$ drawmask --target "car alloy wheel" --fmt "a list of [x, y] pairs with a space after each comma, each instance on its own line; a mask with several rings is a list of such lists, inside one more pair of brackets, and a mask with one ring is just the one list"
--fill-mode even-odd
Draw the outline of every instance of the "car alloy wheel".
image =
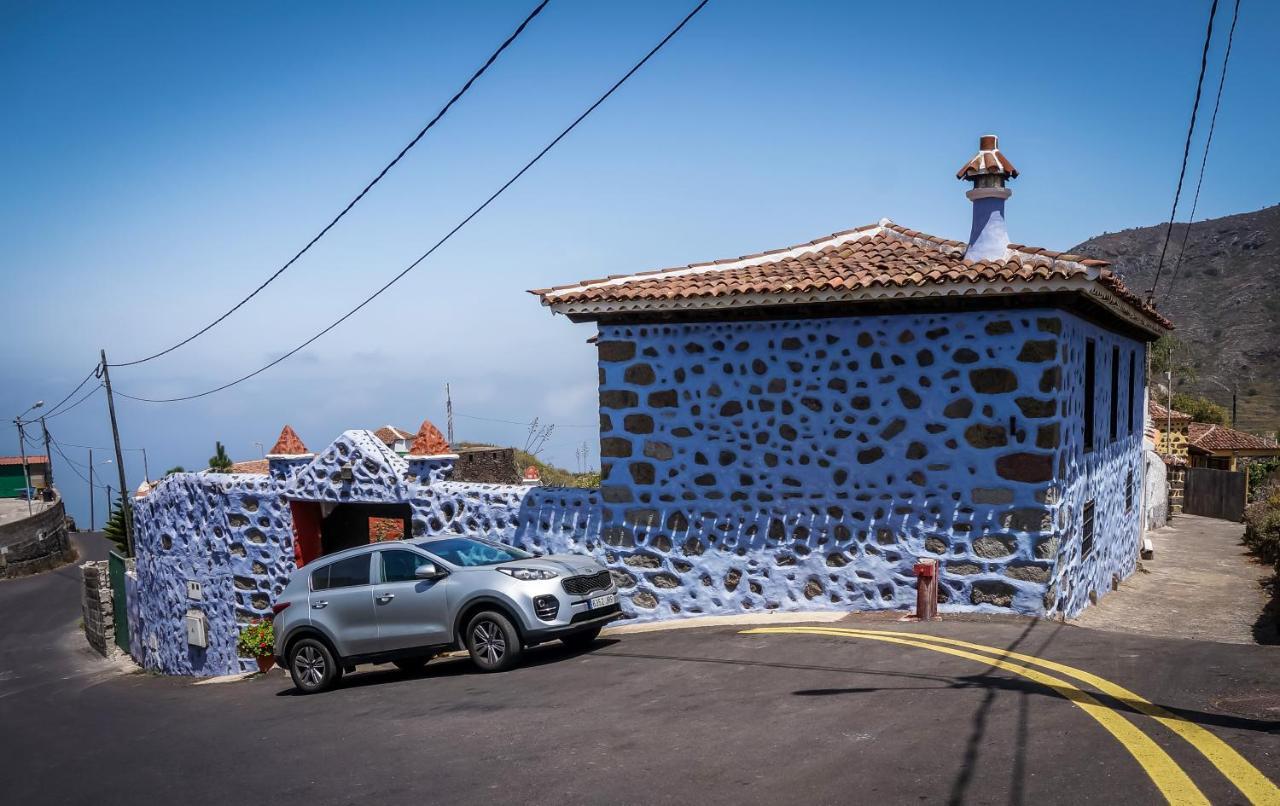
[[507, 645], [500, 626], [495, 622], [488, 620], [484, 620], [475, 625], [473, 632], [473, 642], [477, 653], [483, 657], [489, 665], [495, 667], [499, 665], [506, 653]]
[[317, 688], [322, 685], [326, 675], [327, 667], [325, 659], [316, 647], [307, 644], [295, 655], [295, 666], [301, 679], [308, 687]]

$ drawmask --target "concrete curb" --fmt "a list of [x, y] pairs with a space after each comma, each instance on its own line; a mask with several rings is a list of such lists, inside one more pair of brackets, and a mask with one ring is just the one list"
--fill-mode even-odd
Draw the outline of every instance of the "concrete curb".
[[682, 629], [734, 626], [765, 626], [773, 624], [806, 623], [826, 623], [840, 621], [850, 614], [843, 611], [812, 611], [810, 612], [772, 612], [718, 616], [701, 616], [675, 620], [648, 622], [636, 624], [625, 624], [609, 627], [602, 631], [602, 635], [620, 635]]

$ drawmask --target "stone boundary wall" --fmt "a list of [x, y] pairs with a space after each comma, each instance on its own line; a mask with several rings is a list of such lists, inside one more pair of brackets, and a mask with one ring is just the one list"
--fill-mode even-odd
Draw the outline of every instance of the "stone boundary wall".
[[1144, 525], [1146, 530], [1153, 530], [1166, 526], [1170, 517], [1169, 485], [1166, 466], [1158, 454], [1153, 450], [1148, 449], [1144, 451]]
[[0, 579], [20, 577], [53, 569], [74, 560], [76, 555], [71, 545], [67, 529], [63, 502], [59, 499], [44, 511], [18, 521], [0, 526]]
[[115, 644], [115, 628], [113, 599], [109, 571], [109, 560], [84, 562], [81, 566], [83, 583], [82, 590], [82, 605], [83, 627], [88, 642], [97, 652], [105, 657], [111, 657], [119, 651]]
[[490, 484], [506, 484], [513, 485], [521, 483], [520, 474], [517, 472], [513, 448], [464, 448], [458, 450], [458, 458], [454, 463], [450, 478], [455, 481]]

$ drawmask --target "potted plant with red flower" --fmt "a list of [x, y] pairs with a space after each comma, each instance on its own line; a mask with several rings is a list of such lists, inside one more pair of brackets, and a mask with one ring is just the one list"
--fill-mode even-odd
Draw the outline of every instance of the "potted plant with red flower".
[[256, 619], [244, 627], [240, 633], [237, 644], [237, 648], [240, 655], [254, 657], [260, 672], [264, 673], [270, 670], [275, 664], [274, 651], [274, 643], [275, 639], [273, 626], [270, 620]]

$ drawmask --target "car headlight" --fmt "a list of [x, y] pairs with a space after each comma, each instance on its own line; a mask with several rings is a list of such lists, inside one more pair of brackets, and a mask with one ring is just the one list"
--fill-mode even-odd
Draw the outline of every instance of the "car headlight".
[[560, 575], [557, 572], [545, 569], [518, 567], [506, 567], [497, 569], [498, 571], [514, 578], [525, 581], [530, 581], [551, 579]]

